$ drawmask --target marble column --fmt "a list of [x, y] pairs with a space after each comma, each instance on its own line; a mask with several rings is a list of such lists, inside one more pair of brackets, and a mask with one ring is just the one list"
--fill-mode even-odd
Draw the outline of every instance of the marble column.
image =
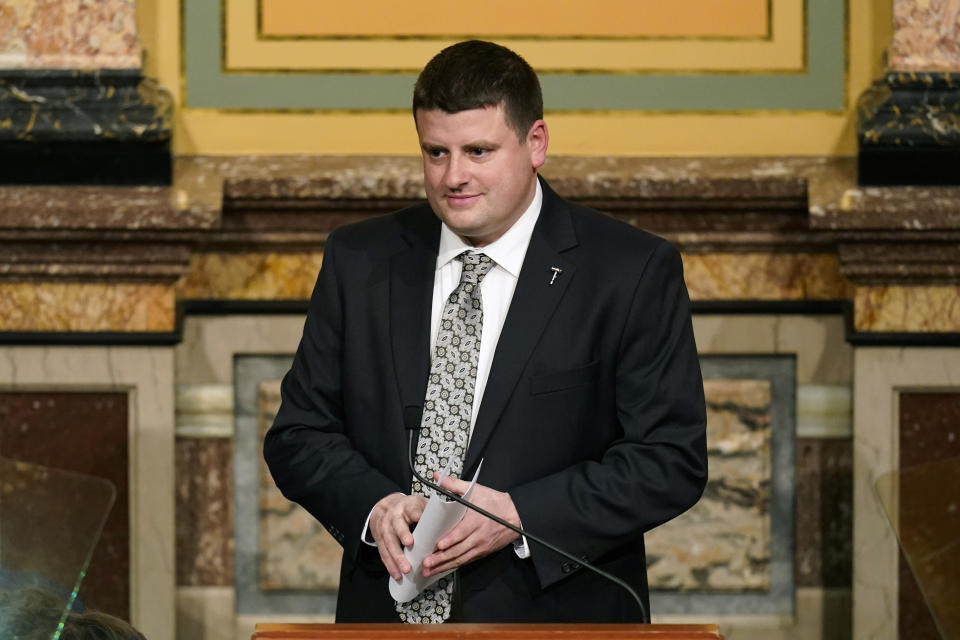
[[[0, 394], [32, 393], [41, 398], [67, 393], [77, 407], [109, 392], [128, 410], [110, 432], [105, 424], [92, 424], [81, 446], [95, 453], [97, 468], [122, 471], [120, 493], [130, 497], [114, 509], [118, 528], [129, 533], [129, 544], [121, 548], [102, 537], [100, 547], [121, 556], [103, 580], [117, 585], [115, 600], [97, 600], [94, 579], [87, 583], [91, 606], [126, 617], [151, 640], [173, 640], [175, 631], [173, 342], [178, 339], [175, 284], [189, 265], [189, 245], [181, 232], [218, 224], [219, 202], [201, 204], [171, 188], [170, 124], [172, 105], [167, 92], [141, 74], [143, 51], [136, 24], [136, 0], [6, 0], [0, 8]], [[43, 422], [52, 467], [78, 446], [75, 430]], [[39, 424], [43, 414], [26, 407], [24, 424]], [[11, 457], [23, 453], [8, 447]]]
[[960, 185], [960, 79], [960, 0], [894, 0], [894, 36], [889, 51], [888, 72], [860, 97], [859, 104], [859, 182], [863, 185]]
[[960, 197], [960, 84], [960, 0], [893, 0], [894, 36], [888, 52], [888, 72], [859, 98], [859, 186], [896, 188], [851, 188], [842, 196], [843, 228], [838, 235], [838, 252], [844, 272], [855, 285], [852, 325], [859, 342], [855, 351], [854, 454], [854, 577], [853, 638], [863, 640], [925, 637], [922, 626], [906, 619], [908, 612], [926, 609], [917, 598], [904, 600], [905, 587], [913, 578], [902, 570], [897, 539], [877, 497], [877, 480], [910, 464], [902, 441], [906, 429], [900, 409], [904, 395], [936, 389], [949, 394], [957, 389], [958, 352], [956, 347], [960, 324], [953, 309], [960, 283], [960, 254], [955, 249], [960, 230], [955, 214]]
[[171, 104], [168, 93], [140, 73], [143, 53], [135, 22], [136, 0], [104, 0], [96, 2], [63, 2], [59, 0], [14, 0], [0, 5], [0, 184], [169, 184], [171, 180], [170, 131]]

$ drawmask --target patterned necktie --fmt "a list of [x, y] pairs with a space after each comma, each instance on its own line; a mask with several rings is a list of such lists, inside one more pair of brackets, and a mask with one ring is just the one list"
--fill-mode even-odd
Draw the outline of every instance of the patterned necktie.
[[[450, 476], [459, 478], [469, 437], [482, 327], [482, 312], [480, 283], [495, 263], [484, 254], [466, 252], [457, 257], [463, 264], [459, 284], [447, 298], [440, 321], [425, 399], [418, 444], [414, 464], [419, 473], [429, 478], [433, 471], [443, 470], [450, 460]], [[426, 589], [411, 601], [395, 605], [402, 621], [409, 623], [438, 623], [450, 618], [454, 574], [449, 574]], [[427, 495], [421, 483], [415, 477], [412, 484], [412, 494]]]

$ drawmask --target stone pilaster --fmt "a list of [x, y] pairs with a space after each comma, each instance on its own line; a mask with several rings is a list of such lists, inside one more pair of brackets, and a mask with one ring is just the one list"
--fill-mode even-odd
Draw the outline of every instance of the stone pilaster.
[[894, 37], [889, 52], [889, 71], [862, 95], [858, 103], [859, 181], [860, 185], [960, 185], [960, 81], [960, 4], [955, 0], [894, 0]]
[[141, 74], [142, 51], [135, 21], [136, 0], [108, 0], [82, 3], [53, 0], [21, 0], [0, 6], [0, 184], [53, 184], [168, 185], [171, 181], [170, 129], [171, 107], [169, 93]]

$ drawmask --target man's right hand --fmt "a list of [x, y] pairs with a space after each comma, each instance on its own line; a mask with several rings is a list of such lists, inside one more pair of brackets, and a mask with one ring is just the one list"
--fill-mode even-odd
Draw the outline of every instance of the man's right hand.
[[385, 497], [376, 503], [371, 513], [369, 525], [370, 533], [375, 541], [382, 561], [392, 578], [399, 581], [403, 575], [410, 572], [412, 568], [403, 553], [403, 548], [413, 546], [414, 539], [409, 527], [419, 520], [428, 501], [424, 496], [394, 493]]

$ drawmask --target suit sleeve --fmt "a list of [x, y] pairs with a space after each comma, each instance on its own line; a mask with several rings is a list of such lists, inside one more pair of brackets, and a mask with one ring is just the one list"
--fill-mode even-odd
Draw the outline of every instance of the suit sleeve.
[[341, 387], [341, 366], [343, 347], [342, 287], [338, 278], [335, 232], [327, 240], [322, 267], [308, 309], [303, 335], [292, 364], [281, 385], [281, 407], [264, 440], [264, 456], [276, 484], [286, 498], [301, 505], [323, 525], [341, 544], [349, 557], [356, 557], [365, 520], [374, 504], [386, 494], [403, 490], [376, 469], [352, 446], [345, 423]]
[[[552, 475], [515, 487], [509, 491], [525, 527], [590, 562], [616, 548], [639, 540], [642, 533], [682, 513], [699, 499], [707, 479], [706, 422], [703, 388], [680, 257], [674, 246], [664, 242], [653, 251], [638, 279], [623, 328], [615, 363], [615, 403], [622, 436], [613, 441], [599, 460], [584, 461]], [[531, 556], [542, 586], [546, 587], [566, 576], [559, 556], [534, 544]]]

